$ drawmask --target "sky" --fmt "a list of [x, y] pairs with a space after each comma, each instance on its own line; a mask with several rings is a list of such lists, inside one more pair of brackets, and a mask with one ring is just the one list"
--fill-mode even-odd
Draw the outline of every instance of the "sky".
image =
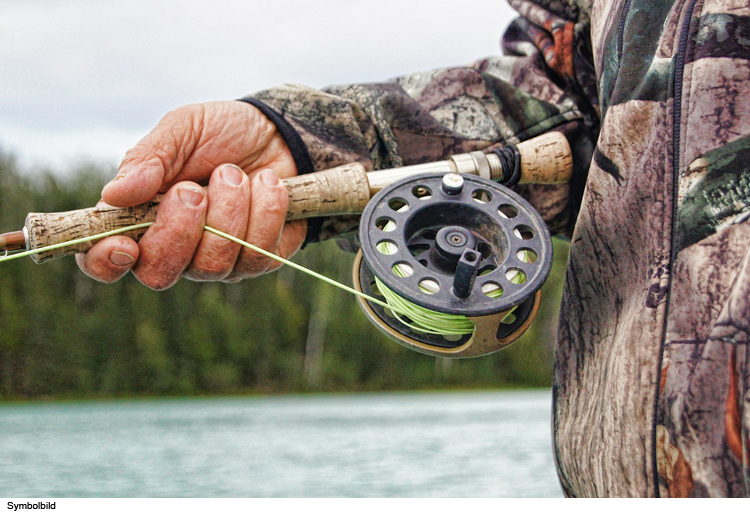
[[67, 169], [84, 160], [115, 164], [169, 110], [188, 103], [233, 99], [288, 81], [318, 87], [341, 83], [378, 81], [401, 74], [447, 66], [467, 64], [482, 57], [499, 54], [499, 36], [515, 14], [504, 0], [405, 0], [347, 1], [161, 0], [2, 0], [0, 7], [0, 151], [14, 153], [22, 166]]

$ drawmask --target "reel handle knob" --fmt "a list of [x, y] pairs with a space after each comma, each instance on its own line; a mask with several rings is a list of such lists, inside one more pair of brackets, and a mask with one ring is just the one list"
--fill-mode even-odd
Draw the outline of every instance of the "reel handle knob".
[[458, 263], [454, 277], [453, 284], [453, 290], [456, 296], [460, 298], [468, 298], [474, 285], [478, 269], [482, 258], [481, 253], [468, 247], [462, 255]]

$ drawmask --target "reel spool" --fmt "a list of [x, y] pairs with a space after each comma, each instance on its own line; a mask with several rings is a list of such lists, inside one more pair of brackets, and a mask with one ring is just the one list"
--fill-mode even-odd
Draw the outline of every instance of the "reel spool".
[[[363, 213], [359, 230], [362, 247], [355, 260], [353, 271], [354, 288], [382, 300], [385, 294], [393, 293], [409, 304], [442, 314], [466, 316], [476, 326], [471, 334], [461, 334], [425, 330], [408, 317], [359, 297], [359, 304], [365, 314], [382, 332], [402, 345], [422, 353], [443, 357], [475, 357], [496, 352], [519, 338], [529, 326], [539, 308], [541, 287], [549, 273], [553, 258], [551, 238], [544, 221], [528, 202], [504, 186], [473, 175], [447, 173], [407, 177], [383, 189], [372, 198]], [[433, 327], [440, 328], [442, 317], [436, 315]]]

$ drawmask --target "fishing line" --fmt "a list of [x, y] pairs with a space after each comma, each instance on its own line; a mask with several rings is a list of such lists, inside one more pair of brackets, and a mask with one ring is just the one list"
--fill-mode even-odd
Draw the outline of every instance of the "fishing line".
[[[474, 323], [464, 316], [439, 313], [415, 304], [399, 296], [385, 285], [377, 276], [373, 276], [378, 290], [384, 297], [390, 306], [394, 316], [402, 323], [416, 332], [439, 335], [454, 335], [459, 336], [473, 333], [475, 328]], [[392, 255], [397, 251], [397, 246], [389, 241], [384, 241], [376, 245], [376, 249], [383, 254]], [[402, 264], [397, 264], [392, 269], [395, 275], [402, 277], [409, 277], [411, 268]], [[421, 291], [430, 294], [437, 292], [431, 281], [423, 280], [418, 286]], [[395, 229], [395, 223], [388, 221], [383, 227], [383, 231], [388, 232]], [[404, 211], [408, 209], [407, 204], [398, 211]], [[401, 312], [406, 318], [399, 315]]]
[[[398, 312], [394, 311], [394, 316], [402, 323], [417, 332], [438, 335], [460, 336], [474, 333], [475, 323], [465, 316], [441, 313], [422, 307], [403, 298], [383, 284], [377, 276], [373, 276], [377, 287], [389, 305], [398, 307]], [[376, 244], [376, 250], [386, 255], [394, 255], [398, 249], [396, 245], [388, 240]], [[504, 292], [498, 285], [490, 284], [484, 284], [481, 291], [490, 298], [500, 297]], [[435, 294], [438, 289], [438, 284], [431, 280], [422, 280], [418, 285], [420, 290], [428, 294]], [[392, 272], [399, 277], [408, 277], [412, 271], [408, 265], [397, 264], [392, 267]], [[514, 312], [517, 307], [513, 307], [506, 315], [500, 323], [512, 323], [515, 319]], [[396, 226], [394, 222], [388, 221], [383, 226], [382, 231], [387, 232], [393, 231]], [[510, 277], [510, 281], [521, 285], [523, 274], [516, 273]], [[408, 204], [396, 209], [400, 213], [409, 209]], [[404, 319], [399, 313], [405, 313], [408, 319]]]
[[[206, 225], [205, 230], [232, 241], [325, 282], [390, 310], [400, 322], [418, 332], [447, 336], [451, 336], [472, 334], [476, 328], [474, 324], [467, 316], [442, 313], [419, 306], [399, 296], [388, 288], [375, 276], [376, 286], [385, 299], [385, 302], [334, 280], [316, 272], [231, 235]], [[0, 263], [77, 244], [84, 243], [135, 230], [149, 227], [154, 222], [149, 222], [129, 226], [98, 234], [5, 256], [0, 257]], [[514, 308], [505, 317], [511, 316]]]
[[153, 224], [153, 222], [142, 223], [142, 224], [127, 226], [110, 231], [90, 236], [83, 238], [59, 243], [35, 249], [25, 251], [14, 254], [7, 254], [0, 257], [0, 263], [44, 252], [91, 241], [92, 241], [138, 229], [145, 228]]

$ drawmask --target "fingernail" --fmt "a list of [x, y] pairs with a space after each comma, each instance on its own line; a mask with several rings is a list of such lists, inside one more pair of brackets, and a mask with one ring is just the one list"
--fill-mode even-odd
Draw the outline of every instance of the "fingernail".
[[105, 185], [102, 190], [102, 196], [103, 194], [105, 189], [109, 186], [114, 182], [119, 180], [125, 177], [127, 172], [123, 170], [123, 171], [118, 172], [118, 173], [111, 181], [106, 184]]
[[230, 164], [222, 167], [221, 172], [221, 176], [224, 181], [228, 184], [234, 186], [238, 186], [241, 184], [243, 175], [242, 171], [236, 166]]
[[278, 185], [279, 179], [277, 175], [272, 170], [268, 169], [261, 172], [260, 175], [261, 182], [265, 185], [271, 187]]
[[111, 263], [117, 266], [127, 266], [133, 263], [135, 259], [134, 257], [127, 253], [118, 251], [114, 251], [110, 253], [109, 259]]
[[203, 192], [199, 190], [192, 187], [183, 187], [178, 190], [178, 194], [182, 202], [188, 205], [192, 206], [196, 206], [200, 205], [204, 198]]

